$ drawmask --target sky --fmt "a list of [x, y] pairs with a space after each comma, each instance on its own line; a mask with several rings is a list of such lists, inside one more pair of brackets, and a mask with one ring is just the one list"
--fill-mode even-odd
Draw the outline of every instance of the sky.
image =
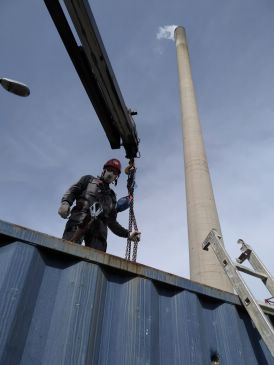
[[[137, 262], [184, 277], [189, 277], [187, 228], [184, 182], [183, 153], [175, 41], [161, 37], [161, 28], [181, 24], [186, 29], [196, 95], [215, 197], [226, 248], [233, 259], [239, 255], [238, 237], [251, 244], [273, 275], [274, 237], [272, 229], [274, 220], [274, 170], [273, 166], [274, 146], [274, 21], [274, 3], [269, 0], [233, 0], [221, 2], [217, 0], [185, 0], [117, 1], [89, 0], [90, 5], [127, 107], [138, 111], [135, 121], [140, 139], [141, 158], [137, 160], [137, 182], [135, 210], [138, 224], [142, 237], [138, 252]], [[128, 164], [123, 150], [111, 150], [109, 143], [43, 1], [27, 0], [2, 0], [0, 15], [1, 76], [25, 82], [32, 92], [28, 98], [21, 98], [0, 89], [1, 120], [0, 145], [0, 219], [61, 238], [65, 222], [57, 213], [63, 192], [83, 175], [100, 175], [104, 162], [110, 158], [119, 158], [124, 167]], [[109, 233], [107, 252], [121, 257], [125, 255], [126, 240]], [[248, 280], [260, 299], [270, 296], [259, 281]], [[115, 190], [118, 197], [126, 195], [126, 177], [123, 173]], [[119, 213], [118, 222], [127, 227], [128, 212]]]

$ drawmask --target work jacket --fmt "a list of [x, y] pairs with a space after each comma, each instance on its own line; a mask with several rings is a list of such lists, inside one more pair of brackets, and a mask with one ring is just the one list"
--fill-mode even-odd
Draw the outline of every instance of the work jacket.
[[109, 227], [112, 232], [118, 236], [126, 238], [128, 237], [129, 232], [117, 222], [116, 199], [116, 195], [112, 189], [110, 189], [109, 185], [103, 181], [98, 177], [96, 178], [90, 175], [86, 175], [81, 177], [77, 183], [71, 186], [62, 198], [62, 202], [68, 202], [71, 207], [75, 201], [76, 203], [72, 209], [69, 219], [70, 223], [81, 224], [90, 214], [90, 208], [94, 202], [99, 202], [103, 209], [103, 211], [97, 218], [92, 226], [95, 236], [100, 239], [106, 240], [107, 236], [107, 227]]

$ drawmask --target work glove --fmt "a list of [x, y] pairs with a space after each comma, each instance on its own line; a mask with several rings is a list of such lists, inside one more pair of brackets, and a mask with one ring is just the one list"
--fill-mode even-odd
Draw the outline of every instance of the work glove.
[[61, 205], [58, 211], [58, 213], [61, 217], [65, 219], [69, 216], [70, 212], [70, 206], [68, 202], [64, 201]]
[[141, 232], [137, 231], [133, 231], [129, 233], [129, 239], [132, 241], [140, 241], [141, 236]]

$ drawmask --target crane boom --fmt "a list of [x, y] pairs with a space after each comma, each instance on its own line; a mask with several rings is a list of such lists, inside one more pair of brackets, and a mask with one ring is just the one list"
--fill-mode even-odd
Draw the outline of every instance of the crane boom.
[[117, 149], [124, 145], [127, 159], [137, 157], [139, 140], [135, 124], [130, 111], [126, 106], [119, 87], [93, 15], [91, 9], [87, 0], [65, 0], [64, 2], [69, 16], [81, 43], [82, 44], [78, 45], [68, 20], [60, 4], [60, 0], [44, 0], [48, 10], [77, 72], [102, 125], [112, 148]]

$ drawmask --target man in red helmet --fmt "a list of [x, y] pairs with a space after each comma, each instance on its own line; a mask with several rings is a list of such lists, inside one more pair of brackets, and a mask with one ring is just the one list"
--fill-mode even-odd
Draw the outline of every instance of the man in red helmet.
[[[121, 164], [119, 160], [115, 159], [111, 159], [104, 164], [102, 173], [100, 177], [94, 177], [90, 175], [86, 175], [80, 178], [78, 182], [70, 187], [67, 192], [63, 195], [58, 213], [63, 219], [69, 218], [64, 231], [63, 238], [80, 244], [84, 240], [86, 246], [101, 250], [105, 252], [107, 248], [107, 227], [109, 227], [113, 233], [121, 237], [133, 239], [139, 239], [141, 233], [136, 231], [130, 232], [117, 222], [116, 199], [116, 195], [112, 189], [110, 189], [109, 184], [114, 183], [116, 186], [121, 170]], [[75, 201], [74, 208], [70, 209]]]

